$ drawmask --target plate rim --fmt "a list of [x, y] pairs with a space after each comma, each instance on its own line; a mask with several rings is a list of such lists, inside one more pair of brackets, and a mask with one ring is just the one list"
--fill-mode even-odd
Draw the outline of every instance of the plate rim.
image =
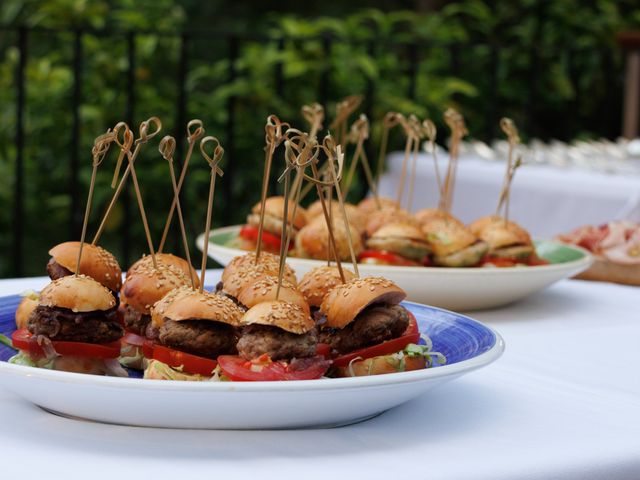
[[[570, 261], [553, 264], [522, 267], [502, 268], [424, 267], [413, 267], [386, 265], [371, 265], [379, 272], [386, 272], [420, 274], [436, 273], [446, 275], [496, 275], [505, 276], [525, 272], [548, 273], [573, 270], [584, 271], [594, 263], [594, 256], [587, 250], [579, 246], [569, 245], [553, 240], [538, 240], [548, 243], [562, 246], [581, 253], [583, 257]], [[208, 256], [212, 258], [213, 249], [235, 256], [249, 253], [246, 251], [209, 242]], [[324, 265], [327, 261], [321, 260], [291, 257], [287, 259], [294, 263], [300, 262], [312, 266]], [[239, 230], [243, 225], [233, 225], [213, 229], [209, 235], [227, 233]], [[202, 253], [204, 244], [204, 232], [199, 234], [195, 241], [197, 247]], [[367, 264], [358, 264], [359, 268], [368, 268]]]
[[204, 382], [170, 380], [156, 381], [140, 379], [112, 377], [50, 370], [27, 366], [11, 364], [6, 361], [0, 361], [0, 375], [15, 375], [60, 383], [89, 385], [93, 387], [120, 388], [139, 391], [204, 392], [253, 392], [274, 393], [278, 392], [341, 391], [356, 388], [374, 388], [405, 384], [455, 376], [475, 370], [494, 362], [502, 355], [505, 349], [504, 339], [495, 329], [466, 315], [430, 305], [406, 301], [404, 303], [461, 317], [490, 331], [494, 336], [495, 342], [488, 350], [474, 357], [453, 364], [418, 370], [390, 374], [361, 377], [335, 378], [316, 380], [303, 380], [292, 382], [282, 381], [270, 382], [266, 381], [252, 382]]

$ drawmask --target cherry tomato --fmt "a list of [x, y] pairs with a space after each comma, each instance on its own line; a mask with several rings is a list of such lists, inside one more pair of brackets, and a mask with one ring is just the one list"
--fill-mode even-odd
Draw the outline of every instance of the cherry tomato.
[[295, 359], [289, 363], [277, 361], [274, 362], [267, 358], [262, 358], [251, 361], [247, 361], [239, 356], [222, 355], [218, 359], [220, 366], [224, 374], [232, 380], [237, 381], [273, 381], [306, 380], [316, 379], [322, 376], [332, 362], [319, 355], [314, 357], [302, 359]]
[[152, 358], [168, 365], [173, 368], [177, 369], [182, 368], [186, 373], [197, 374], [204, 376], [212, 376], [213, 372], [217, 366], [216, 360], [198, 356], [176, 350], [157, 344], [153, 346]]
[[[56, 352], [61, 355], [65, 355], [106, 359], [117, 358], [120, 354], [120, 342], [118, 341], [105, 344], [96, 344], [80, 342], [62, 341], [51, 341], [52, 345]], [[44, 350], [35, 337], [25, 328], [14, 331], [12, 335], [12, 342], [15, 348], [25, 351], [34, 356], [39, 357], [45, 356]]]
[[366, 250], [359, 255], [358, 260], [361, 261], [368, 259], [372, 259], [379, 264], [383, 264], [399, 266], [420, 266], [420, 263], [413, 261], [394, 253], [386, 251]]
[[[280, 237], [277, 236], [263, 230], [262, 235], [262, 242], [265, 247], [271, 250], [275, 251], [279, 251], [281, 243]], [[258, 235], [259, 231], [258, 228], [250, 225], [244, 225], [239, 232], [239, 236], [244, 239], [253, 242], [251, 243], [257, 244], [258, 240]], [[289, 251], [293, 246], [293, 242], [290, 242], [289, 247]]]

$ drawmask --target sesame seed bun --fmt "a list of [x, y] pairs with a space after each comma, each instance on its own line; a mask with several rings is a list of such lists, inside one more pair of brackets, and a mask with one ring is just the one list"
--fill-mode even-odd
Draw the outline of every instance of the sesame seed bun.
[[365, 277], [337, 286], [326, 295], [319, 310], [327, 317], [326, 327], [343, 328], [355, 319], [357, 315], [370, 305], [377, 303], [381, 303], [394, 305], [399, 303], [406, 297], [406, 293], [392, 281], [381, 277]]
[[16, 327], [19, 329], [27, 327], [28, 321], [31, 314], [35, 309], [38, 305], [38, 299], [36, 294], [36, 299], [31, 296], [27, 296], [23, 297], [20, 303], [17, 308], [15, 315]]
[[[357, 229], [360, 234], [364, 233], [366, 228], [367, 218], [365, 214], [354, 205], [349, 203], [344, 203], [344, 205], [348, 221]], [[324, 214], [320, 200], [318, 200], [312, 204], [307, 211], [307, 217], [309, 222], [313, 221], [319, 217], [324, 219]], [[333, 218], [340, 222], [342, 218], [342, 209], [337, 201], [333, 201], [331, 204], [331, 213]]]
[[[222, 275], [221, 279], [225, 284], [239, 272], [247, 268], [255, 266], [255, 251], [241, 256], [234, 257], [227, 265], [224, 269]], [[258, 265], [262, 267], [265, 273], [277, 276], [279, 267], [279, 256], [266, 252], [261, 252]], [[297, 283], [295, 272], [289, 265], [285, 263], [284, 279], [296, 286]]]
[[[328, 255], [329, 233], [324, 217], [317, 218], [301, 230], [296, 238], [296, 255], [305, 258], [310, 258], [326, 260]], [[351, 259], [347, 235], [351, 236], [354, 250], [356, 256], [361, 252], [363, 248], [361, 236], [357, 230], [353, 225], [349, 224], [349, 231], [348, 235], [342, 220], [335, 219], [333, 231], [338, 255], [341, 260], [347, 261]]]
[[[270, 215], [283, 220], [284, 214], [284, 196], [274, 196], [266, 199], [265, 204], [265, 215]], [[295, 217], [294, 219], [293, 212], [295, 203], [289, 198], [288, 209], [287, 222], [291, 224], [297, 229], [301, 229], [307, 222], [306, 212], [304, 208], [300, 206], [297, 207]], [[261, 204], [259, 201], [252, 209], [252, 214], [259, 214], [261, 211]]]
[[491, 223], [485, 227], [479, 235], [481, 239], [488, 243], [491, 250], [502, 248], [507, 246], [518, 245], [532, 245], [532, 241], [527, 231], [518, 225], [512, 222], [506, 222], [503, 220]]
[[375, 232], [386, 224], [400, 222], [407, 223], [412, 225], [419, 226], [419, 223], [412, 217], [410, 213], [405, 210], [392, 208], [393, 207], [386, 207], [381, 210], [374, 211], [368, 214], [365, 232], [368, 237], [371, 237]]
[[449, 213], [445, 211], [438, 208], [425, 208], [418, 211], [414, 214], [414, 218], [421, 224], [426, 223], [434, 219], [455, 219], [455, 217]]
[[92, 278], [84, 275], [69, 275], [53, 281], [41, 291], [38, 303], [41, 306], [64, 308], [77, 312], [105, 311], [115, 307], [116, 302], [110, 290]]
[[[79, 273], [93, 278], [112, 291], [118, 291], [122, 283], [122, 273], [119, 264], [113, 255], [109, 252], [101, 247], [93, 245], [89, 243], [84, 243]], [[77, 258], [81, 242], [71, 241], [59, 244], [50, 249], [49, 254], [58, 264], [75, 274], [76, 272]]]
[[156, 259], [159, 268], [155, 269], [150, 258], [144, 257], [130, 267], [120, 292], [121, 302], [145, 314], [149, 314], [153, 305], [173, 289], [183, 286], [191, 286], [191, 282], [188, 276], [179, 268], [171, 264], [166, 263], [160, 258]]
[[480, 236], [481, 232], [488, 226], [493, 223], [500, 221], [502, 217], [495, 215], [490, 215], [488, 216], [480, 217], [468, 225], [468, 227], [476, 236]]
[[[200, 284], [199, 278], [197, 272], [194, 267], [189, 264], [187, 260], [175, 255], [168, 253], [155, 253], [156, 260], [168, 265], [172, 265], [179, 269], [188, 277], [192, 274], [195, 287], [198, 288]], [[139, 260], [140, 263], [146, 263], [153, 267], [152, 255], [146, 255]], [[128, 276], [131, 269], [127, 273]]]
[[[374, 197], [368, 197], [361, 201], [358, 205], [358, 209], [363, 213], [368, 214], [373, 212], [379, 210], [376, 202]], [[398, 209], [401, 207], [397, 201], [387, 197], [379, 197], [380, 206], [383, 209], [387, 207], [390, 207], [394, 209]]]
[[[276, 300], [276, 295], [278, 282], [278, 278], [274, 276], [265, 276], [244, 287], [237, 298], [240, 303], [250, 308], [260, 303], [269, 301]], [[310, 313], [310, 307], [302, 293], [292, 284], [283, 279], [279, 294], [279, 300], [283, 300], [298, 305], [308, 314]]]
[[256, 324], [276, 327], [291, 333], [300, 335], [308, 332], [314, 328], [315, 324], [308, 314], [298, 305], [284, 301], [279, 300], [260, 303], [248, 310], [241, 319], [241, 323], [246, 326]]
[[422, 230], [430, 247], [436, 256], [441, 257], [447, 256], [471, 245], [475, 243], [478, 239], [466, 226], [459, 221], [454, 219], [440, 219], [436, 218], [422, 225]]
[[153, 324], [158, 327], [162, 325], [165, 318], [175, 321], [194, 320], [206, 320], [224, 323], [234, 326], [239, 326], [242, 312], [238, 306], [231, 300], [223, 296], [207, 291], [194, 290], [189, 287], [182, 287], [173, 290], [166, 295], [151, 308], [151, 315]]
[[[322, 301], [327, 293], [335, 287], [342, 284], [342, 282], [337, 266], [322, 266], [314, 268], [305, 274], [298, 285], [300, 291], [310, 306], [315, 307], [320, 307]], [[345, 279], [348, 282], [356, 278], [354, 273], [347, 269], [343, 268]]]
[[395, 222], [393, 223], [389, 223], [383, 226], [374, 233], [371, 238], [397, 237], [420, 241], [425, 241], [424, 237], [425, 237], [420, 228], [413, 224], [401, 222]]

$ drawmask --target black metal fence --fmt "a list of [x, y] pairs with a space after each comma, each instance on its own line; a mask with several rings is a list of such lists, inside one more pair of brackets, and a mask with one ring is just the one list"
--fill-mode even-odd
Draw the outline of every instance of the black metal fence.
[[[15, 74], [16, 89], [15, 104], [15, 162], [12, 198], [11, 257], [10, 275], [19, 276], [24, 275], [25, 203], [25, 165], [29, 160], [25, 155], [25, 143], [33, 140], [25, 137], [26, 80], [25, 71], [29, 57], [30, 39], [35, 32], [46, 35], [73, 34], [72, 66], [73, 80], [69, 106], [72, 119], [68, 157], [68, 181], [66, 189], [70, 198], [68, 235], [70, 239], [79, 237], [84, 190], [79, 179], [79, 156], [81, 123], [80, 108], [83, 102], [83, 74], [85, 59], [83, 36], [111, 36], [126, 40], [127, 51], [126, 102], [125, 120], [133, 126], [138, 109], [136, 67], [137, 63], [136, 38], [140, 35], [172, 36], [180, 41], [178, 66], [175, 86], [177, 93], [174, 122], [175, 126], [184, 126], [189, 119], [187, 77], [190, 67], [190, 45], [203, 40], [221, 42], [226, 45], [226, 56], [229, 62], [228, 81], [234, 81], [240, 73], [234, 66], [244, 42], [268, 41], [277, 42], [278, 48], [284, 49], [285, 39], [269, 36], [197, 31], [176, 33], [154, 32], [111, 31], [84, 29], [68, 30], [0, 26], [0, 31], [14, 36], [19, 56]], [[405, 84], [408, 98], [415, 98], [421, 62], [430, 62], [424, 55], [424, 47], [434, 48], [433, 44], [426, 45], [418, 42], [405, 42], [400, 44], [380, 43], [377, 39], [357, 40], [336, 38], [328, 35], [312, 39], [305, 38], [298, 41], [320, 41], [325, 54], [329, 56], [333, 48], [342, 42], [357, 42], [375, 57], [376, 49], [394, 48], [406, 58]], [[498, 78], [501, 46], [495, 43], [486, 43], [490, 52], [489, 61], [484, 70], [489, 86], [483, 97], [486, 130], [482, 136], [488, 139], [493, 137], [501, 112]], [[613, 66], [611, 50], [607, 47], [598, 52], [585, 52], [599, 57], [611, 81], [612, 94], [605, 106], [602, 135], [613, 136], [619, 131], [619, 120], [617, 103], [621, 72]], [[531, 56], [531, 70], [525, 73], [528, 77], [528, 91], [522, 94], [522, 108], [527, 124], [522, 128], [535, 135], [537, 127], [536, 108], [541, 87], [538, 80], [537, 50], [522, 53]], [[221, 134], [228, 157], [233, 157], [236, 147], [236, 97], [232, 96], [228, 99], [225, 129]], [[122, 261], [127, 265], [131, 259], [131, 212], [129, 194], [121, 196], [124, 203], [124, 218], [121, 236]], [[450, 72], [452, 76], [464, 75], [462, 51], [468, 46], [458, 43], [437, 46], [447, 52], [450, 60]], [[337, 100], [331, 93], [331, 71], [328, 67], [322, 72], [318, 82], [317, 101], [323, 104]], [[233, 186], [237, 165], [230, 162], [225, 171], [225, 181], [222, 185], [224, 204], [231, 205], [234, 201]], [[282, 64], [277, 64], [272, 72], [276, 93], [284, 98], [285, 84]], [[371, 117], [373, 101], [376, 94], [374, 82], [369, 80], [365, 90], [364, 113]], [[176, 158], [181, 158], [185, 148], [183, 135], [176, 131]], [[581, 73], [577, 67], [571, 71], [578, 86]], [[576, 103], [580, 102], [580, 95], [590, 94], [577, 89]], [[569, 51], [568, 59], [581, 53]], [[223, 221], [228, 220], [230, 213], [223, 213]]]

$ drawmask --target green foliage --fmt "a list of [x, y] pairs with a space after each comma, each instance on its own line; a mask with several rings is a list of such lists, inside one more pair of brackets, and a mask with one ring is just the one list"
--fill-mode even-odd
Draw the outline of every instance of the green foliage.
[[[0, 6], [0, 24], [39, 28], [28, 36], [25, 172], [25, 274], [42, 274], [49, 246], [70, 238], [69, 160], [71, 147], [73, 71], [73, 28], [84, 28], [81, 96], [80, 201], [75, 227], [82, 212], [90, 174], [90, 151], [93, 138], [126, 117], [128, 64], [126, 31], [138, 31], [135, 42], [135, 103], [133, 112], [136, 124], [153, 114], [163, 118], [163, 134], [184, 135], [184, 125], [176, 125], [180, 35], [148, 33], [189, 31], [190, 25], [261, 34], [274, 40], [242, 40], [236, 61], [228, 61], [229, 46], [225, 37], [190, 36], [188, 68], [186, 81], [187, 118], [202, 118], [208, 134], [218, 136], [227, 147], [228, 105], [233, 102], [235, 115], [233, 149], [227, 153], [224, 186], [217, 189], [213, 223], [240, 222], [257, 198], [262, 171], [264, 123], [268, 114], [275, 113], [295, 126], [304, 127], [299, 106], [319, 100], [323, 76], [328, 75], [328, 118], [332, 117], [335, 101], [352, 94], [370, 94], [363, 107], [376, 122], [390, 109], [435, 119], [442, 133], [441, 113], [451, 104], [464, 112], [472, 135], [487, 140], [498, 133], [495, 120], [505, 114], [513, 117], [527, 136], [568, 139], [580, 136], [615, 136], [619, 129], [623, 61], [614, 40], [616, 31], [640, 26], [640, 10], [630, 1], [601, 0], [597, 2], [526, 0], [499, 2], [472, 0], [448, 2], [438, 11], [423, 14], [407, 11], [384, 12], [365, 8], [351, 14], [309, 19], [296, 14], [254, 16], [250, 22], [224, 13], [228, 2], [179, 2], [175, 0], [5, 0]], [[15, 30], [0, 29], [0, 199], [5, 207], [0, 213], [0, 277], [12, 274], [10, 256], [15, 149], [15, 73], [19, 59]], [[158, 156], [157, 142], [145, 148], [137, 164], [154, 238], [158, 241], [171, 196], [167, 164]], [[202, 231], [209, 172], [196, 152], [184, 191], [187, 222], [192, 236]], [[99, 173], [90, 230], [91, 234], [112, 193], [109, 184], [115, 155], [111, 156]], [[104, 244], [118, 255], [123, 248], [121, 235], [125, 214], [120, 201], [104, 234]], [[134, 257], [144, 252], [146, 246], [135, 203], [131, 200], [132, 233], [131, 250]], [[409, 70], [417, 69], [415, 96], [410, 96]], [[411, 43], [416, 43], [419, 65], [411, 65]], [[377, 145], [379, 125], [373, 124], [373, 145]], [[332, 39], [329, 56], [321, 38]], [[283, 78], [280, 86], [275, 79], [279, 68]], [[234, 13], [239, 6], [227, 5]]]

